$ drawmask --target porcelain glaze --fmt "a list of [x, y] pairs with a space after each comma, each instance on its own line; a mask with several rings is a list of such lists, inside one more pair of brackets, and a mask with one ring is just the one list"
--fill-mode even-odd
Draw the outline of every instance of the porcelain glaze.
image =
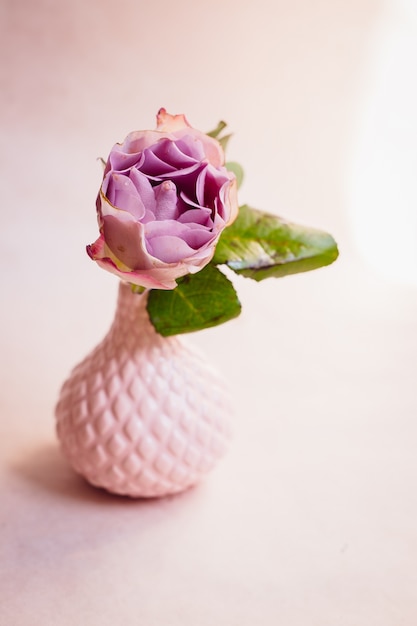
[[64, 383], [56, 409], [57, 433], [64, 453], [75, 470], [93, 484], [114, 493], [137, 497], [154, 497], [180, 492], [199, 481], [225, 452], [230, 435], [230, 406], [223, 382], [202, 356], [179, 337], [163, 337], [157, 333], [149, 320], [146, 308], [146, 295], [133, 294], [128, 284], [120, 283], [116, 315], [112, 327], [104, 339], [72, 372], [68, 380]]

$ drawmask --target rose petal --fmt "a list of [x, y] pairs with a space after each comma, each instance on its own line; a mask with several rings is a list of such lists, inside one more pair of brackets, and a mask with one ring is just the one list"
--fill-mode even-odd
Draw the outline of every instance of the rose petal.
[[161, 180], [169, 179], [176, 184], [178, 192], [182, 192], [193, 201], [197, 201], [196, 194], [196, 182], [198, 175], [207, 165], [205, 164], [197, 163], [197, 164], [189, 168], [173, 172], [166, 176], [162, 175], [158, 178]]
[[146, 241], [151, 238], [156, 236], [169, 235], [173, 235], [179, 237], [186, 231], [188, 227], [182, 224], [177, 220], [165, 220], [159, 221], [155, 220], [155, 221], [145, 225], [144, 232]]
[[136, 189], [145, 208], [147, 212], [155, 213], [156, 203], [155, 197], [154, 190], [149, 180], [145, 175], [140, 172], [135, 168], [132, 168], [130, 172], [130, 178]]
[[218, 211], [226, 222], [226, 226], [231, 224], [236, 218], [239, 211], [239, 207], [237, 193], [237, 181], [235, 176], [231, 174], [229, 182], [223, 185], [219, 192], [219, 199], [223, 208]]
[[131, 270], [138, 269], [146, 269], [152, 266], [144, 243], [143, 226], [138, 222], [123, 222], [113, 216], [106, 216], [103, 220], [102, 232], [107, 246], [113, 254], [116, 264], [122, 269], [118, 261]]
[[165, 181], [161, 184], [154, 188], [154, 192], [156, 201], [156, 207], [154, 212], [156, 220], [174, 220], [178, 218], [177, 197], [177, 192], [175, 184], [171, 181]]
[[113, 147], [108, 158], [105, 171], [105, 174], [112, 169], [116, 171], [125, 171], [136, 164], [141, 154], [147, 147], [151, 146], [160, 139], [168, 136], [167, 133], [163, 133], [158, 131], [151, 131], [136, 131], [129, 133], [122, 143], [116, 143]]
[[109, 202], [115, 207], [130, 214], [139, 220], [145, 215], [145, 207], [143, 202], [137, 191], [136, 187], [128, 176], [118, 173], [110, 172], [108, 173], [102, 186], [102, 190]]
[[179, 130], [184, 128], [191, 127], [183, 114], [173, 115], [167, 113], [166, 108], [161, 108], [157, 114], [157, 129], [161, 131], [171, 132]]
[[176, 131], [173, 134], [175, 138], [180, 139], [186, 138], [187, 143], [200, 142], [206, 158], [210, 164], [216, 167], [223, 167], [225, 160], [224, 152], [219, 142], [215, 139], [194, 128], [187, 128]]
[[109, 200], [104, 193], [102, 189], [100, 189], [99, 198], [97, 205], [99, 216], [102, 220], [106, 216], [111, 215], [117, 218], [118, 220], [126, 222], [137, 222], [136, 218], [130, 213], [124, 210], [113, 205]]
[[177, 263], [189, 257], [193, 254], [194, 250], [181, 238], [169, 235], [164, 235], [162, 236], [157, 236], [147, 240], [148, 246], [152, 255], [156, 257], [165, 263]]
[[200, 205], [214, 207], [214, 199], [218, 197], [219, 191], [224, 184], [229, 182], [229, 178], [226, 171], [223, 167], [221, 171], [214, 168], [210, 165], [207, 165], [200, 173], [196, 182], [196, 194], [197, 200]]
[[175, 140], [175, 144], [182, 153], [187, 155], [191, 157], [200, 162], [204, 161], [205, 163], [207, 160], [206, 155], [204, 151], [203, 141], [195, 141], [191, 142], [187, 141], [184, 138]]
[[210, 243], [214, 238], [213, 233], [207, 229], [195, 227], [196, 228], [190, 228], [183, 236], [184, 241], [195, 251]]
[[[203, 226], [209, 229], [213, 227], [213, 222], [211, 218], [212, 209], [201, 207], [197, 207], [199, 208], [188, 209], [183, 212], [178, 218], [179, 222], [184, 224], [188, 223], [192, 223]], [[188, 202], [189, 205], [193, 206], [191, 202]]]
[[192, 138], [196, 141], [201, 141], [205, 154], [212, 165], [218, 167], [224, 165], [224, 153], [222, 148], [217, 140], [205, 134], [198, 130], [191, 127], [184, 115], [171, 115], [162, 107], [157, 114], [157, 129], [175, 134], [176, 137], [181, 138], [185, 135]]
[[142, 154], [140, 159], [137, 164], [138, 170], [150, 177], [156, 178], [162, 175], [166, 176], [176, 172], [177, 168], [161, 159], [152, 149], [146, 149]]
[[[172, 277], [172, 268], [166, 268], [148, 271], [127, 271], [119, 269], [115, 263], [110, 257], [106, 256], [106, 248], [103, 235], [94, 243], [86, 247], [88, 255], [102, 268], [116, 275], [123, 280], [130, 283], [150, 289], [174, 289], [176, 286], [176, 282]], [[186, 268], [184, 267], [184, 273], [186, 273]]]
[[[162, 161], [167, 164], [172, 165], [177, 170], [192, 166], [204, 159], [204, 153], [202, 150], [198, 151], [194, 150], [187, 150], [187, 144], [183, 141], [173, 141], [170, 139], [161, 139], [154, 147], [146, 149], [146, 152], [151, 151]], [[188, 152], [193, 152], [197, 155], [188, 154]]]
[[183, 169], [194, 165], [198, 162], [201, 162], [205, 157], [201, 143], [192, 142], [192, 144], [188, 143], [183, 140], [175, 141], [169, 139], [165, 139], [159, 141], [155, 146], [147, 149], [147, 151], [151, 151], [163, 161], [172, 165], [177, 169]]
[[215, 245], [226, 222], [232, 222], [237, 213], [236, 186], [234, 176], [223, 167], [224, 155], [219, 143], [198, 130], [191, 128], [183, 115], [172, 116], [163, 109], [158, 113], [158, 129], [154, 131], [139, 131], [129, 134], [122, 144], [116, 144], [109, 155], [97, 203], [100, 238], [88, 248], [89, 255], [101, 266], [129, 282], [151, 288], [174, 289], [176, 279], [188, 273], [194, 273], [205, 266], [213, 257]]

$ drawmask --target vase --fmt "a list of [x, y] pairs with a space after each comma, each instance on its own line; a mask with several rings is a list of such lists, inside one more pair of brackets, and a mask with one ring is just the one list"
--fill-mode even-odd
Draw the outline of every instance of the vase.
[[64, 454], [74, 469], [90, 483], [113, 493], [134, 497], [158, 497], [183, 491], [199, 481], [225, 453], [230, 439], [231, 410], [227, 390], [221, 378], [199, 353], [182, 336], [164, 337], [156, 332], [149, 319], [146, 307], [147, 294], [133, 293], [129, 284], [120, 283], [116, 314], [111, 328], [101, 343], [80, 363], [75, 367], [62, 387], [56, 409], [57, 434]]

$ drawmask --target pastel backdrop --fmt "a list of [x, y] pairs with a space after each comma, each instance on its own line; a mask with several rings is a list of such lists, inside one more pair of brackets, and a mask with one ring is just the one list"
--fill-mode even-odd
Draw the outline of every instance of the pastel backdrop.
[[[282, 0], [190, 2], [97, 1], [5, 0], [0, 4], [2, 226], [0, 230], [1, 285], [0, 446], [1, 451], [0, 622], [17, 624], [55, 624], [58, 610], [61, 624], [235, 624], [349, 626], [414, 626], [416, 615], [416, 409], [415, 376], [417, 356], [415, 133], [416, 2], [372, 0]], [[97, 238], [95, 200], [101, 177], [101, 158], [132, 129], [152, 128], [160, 106], [173, 113], [185, 113], [193, 125], [207, 131], [223, 118], [233, 133], [227, 156], [242, 163], [246, 173], [240, 201], [332, 233], [340, 245], [340, 258], [334, 266], [315, 272], [260, 284], [235, 278], [244, 311], [236, 321], [190, 336], [229, 382], [235, 405], [234, 442], [228, 457], [200, 487], [172, 500], [130, 504], [95, 492], [74, 476], [58, 452], [52, 415], [59, 388], [72, 367], [105, 335], [114, 314], [118, 279], [99, 269], [85, 254], [85, 245]]]

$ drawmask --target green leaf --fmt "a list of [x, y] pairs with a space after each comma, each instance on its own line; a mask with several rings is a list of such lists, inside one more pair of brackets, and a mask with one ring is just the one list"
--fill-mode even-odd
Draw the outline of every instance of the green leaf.
[[147, 308], [151, 322], [159, 334], [166, 336], [197, 331], [223, 323], [236, 317], [240, 314], [241, 306], [232, 283], [219, 269], [210, 264], [196, 274], [190, 274], [178, 280], [178, 286], [172, 290], [151, 290], [148, 299]]
[[231, 133], [226, 135], [222, 135], [223, 130], [227, 127], [227, 123], [223, 121], [220, 121], [216, 128], [206, 134], [211, 137], [217, 139], [221, 146], [224, 152], [225, 152], [228, 144], [230, 140], [233, 135]]
[[242, 167], [239, 163], [232, 161], [230, 161], [225, 163], [225, 165], [226, 169], [234, 173], [236, 177], [237, 181], [237, 185], [239, 189], [243, 181], [244, 176], [244, 172]]
[[217, 138], [217, 139], [221, 146], [224, 152], [226, 152], [227, 146], [232, 136], [232, 134], [227, 134], [229, 135], [224, 135], [220, 137]]
[[211, 137], [216, 138], [220, 135], [222, 131], [226, 128], [227, 124], [227, 123], [223, 121], [219, 121], [219, 122], [216, 128], [206, 134]]
[[337, 246], [333, 238], [328, 234], [322, 231], [286, 222], [282, 218], [245, 206], [240, 207], [239, 214], [235, 222], [224, 230], [217, 245], [213, 263], [218, 264], [225, 264], [237, 273], [253, 279], [259, 281], [269, 277], [279, 277], [300, 272], [309, 271], [332, 263], [338, 256]]
[[145, 290], [146, 289], [142, 286], [137, 285], [135, 284], [131, 284], [131, 289], [132, 293], [138, 294], [142, 294]]

